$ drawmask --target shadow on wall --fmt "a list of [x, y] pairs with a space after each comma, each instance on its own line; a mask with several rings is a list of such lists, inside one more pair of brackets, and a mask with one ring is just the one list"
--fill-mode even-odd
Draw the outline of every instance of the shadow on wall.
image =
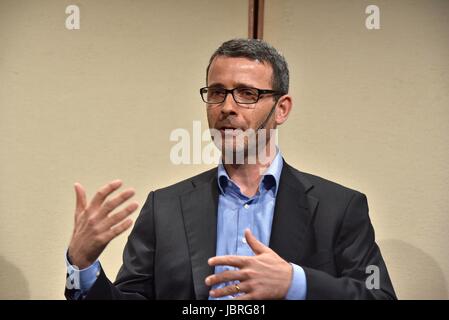
[[5, 258], [0, 256], [0, 299], [19, 299], [23, 300], [30, 299], [29, 286], [27, 281], [24, 275], [20, 269], [10, 262], [5, 259]]
[[395, 239], [386, 239], [378, 242], [387, 265], [390, 276], [397, 295], [399, 299], [448, 299], [447, 283], [443, 271], [437, 261], [424, 251], [403, 241]]

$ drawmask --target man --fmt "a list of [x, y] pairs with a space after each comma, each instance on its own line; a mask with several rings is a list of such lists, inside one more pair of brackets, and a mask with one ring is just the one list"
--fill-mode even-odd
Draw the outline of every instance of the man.
[[[132, 223], [128, 216], [137, 209], [137, 203], [132, 203], [116, 214], [110, 213], [133, 196], [133, 189], [127, 190], [109, 200], [105, 199], [122, 185], [120, 181], [114, 181], [102, 187], [88, 204], [82, 185], [75, 184], [77, 199], [74, 230], [67, 254], [68, 276], [66, 297], [70, 299], [220, 299], [225, 298], [250, 299], [391, 299], [396, 297], [379, 249], [375, 242], [373, 229], [368, 214], [367, 199], [363, 194], [318, 177], [298, 171], [284, 161], [278, 148], [268, 148], [273, 142], [272, 130], [286, 121], [292, 108], [292, 98], [288, 95], [289, 75], [285, 59], [271, 46], [260, 40], [235, 39], [223, 43], [211, 57], [206, 75], [206, 87], [199, 90], [206, 104], [208, 120], [214, 139], [223, 152], [219, 167], [176, 184], [150, 193], [124, 249], [123, 264], [114, 284], [108, 280], [98, 261], [98, 257], [110, 241], [130, 227]], [[374, 285], [368, 283], [369, 270], [376, 270]], [[254, 149], [262, 150], [253, 158], [249, 157]], [[266, 134], [254, 144], [252, 137], [262, 136], [262, 131]], [[268, 161], [261, 161], [263, 152]]]

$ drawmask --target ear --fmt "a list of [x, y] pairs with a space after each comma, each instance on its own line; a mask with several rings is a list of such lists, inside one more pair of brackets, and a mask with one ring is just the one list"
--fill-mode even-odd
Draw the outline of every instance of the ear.
[[277, 108], [276, 106], [275, 119], [276, 125], [280, 125], [284, 123], [287, 119], [291, 110], [293, 105], [292, 103], [292, 99], [290, 95], [283, 95], [278, 101]]

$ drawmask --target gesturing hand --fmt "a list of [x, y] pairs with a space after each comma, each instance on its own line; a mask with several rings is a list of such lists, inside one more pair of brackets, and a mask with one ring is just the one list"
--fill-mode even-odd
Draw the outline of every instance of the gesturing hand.
[[85, 268], [94, 263], [110, 241], [125, 231], [132, 225], [132, 220], [127, 217], [138, 208], [138, 204], [133, 202], [117, 213], [112, 213], [112, 211], [136, 194], [133, 189], [129, 189], [109, 200], [105, 200], [110, 194], [119, 188], [122, 184], [121, 180], [116, 180], [107, 184], [98, 190], [91, 202], [87, 205], [86, 194], [82, 185], [78, 183], [75, 184], [76, 199], [75, 222], [74, 228], [68, 252], [71, 263], [81, 269]]
[[249, 229], [245, 229], [245, 236], [248, 244], [256, 255], [254, 256], [218, 256], [210, 258], [208, 262], [210, 266], [224, 265], [237, 267], [240, 270], [226, 271], [206, 277], [206, 285], [210, 286], [225, 282], [240, 280], [238, 287], [231, 285], [218, 289], [211, 290], [209, 294], [213, 297], [219, 297], [236, 294], [240, 292], [244, 294], [237, 297], [237, 299], [247, 300], [252, 299], [262, 300], [267, 299], [284, 299], [287, 293], [292, 279], [292, 266], [278, 255], [271, 249], [256, 239]]

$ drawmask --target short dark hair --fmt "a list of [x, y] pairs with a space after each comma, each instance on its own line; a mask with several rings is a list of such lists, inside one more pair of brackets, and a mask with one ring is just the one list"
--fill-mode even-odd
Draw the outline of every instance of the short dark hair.
[[208, 74], [211, 64], [215, 57], [219, 56], [234, 57], [242, 57], [254, 60], [258, 60], [264, 63], [269, 63], [273, 69], [272, 86], [274, 91], [279, 91], [283, 94], [287, 94], [289, 89], [289, 72], [287, 63], [283, 55], [272, 46], [263, 40], [257, 39], [233, 39], [223, 43], [213, 54], [210, 59], [206, 72], [206, 84]]

